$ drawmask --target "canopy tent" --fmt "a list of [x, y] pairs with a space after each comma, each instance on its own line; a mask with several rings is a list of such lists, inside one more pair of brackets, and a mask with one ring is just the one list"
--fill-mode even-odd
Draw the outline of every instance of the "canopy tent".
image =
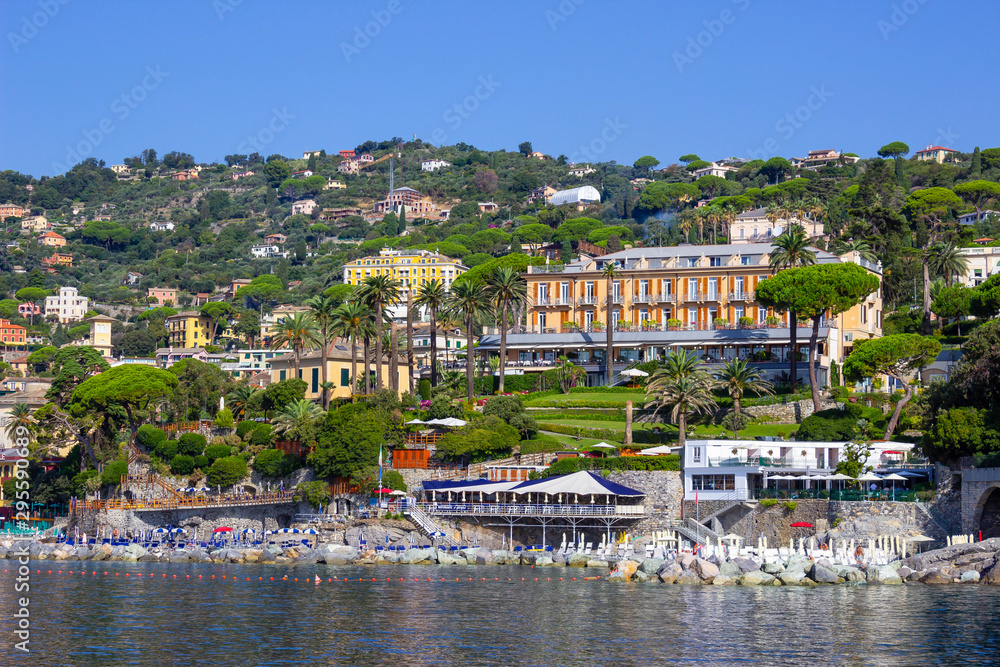
[[440, 487], [432, 486], [428, 480], [423, 483], [425, 491], [447, 492], [460, 493], [482, 493], [488, 495], [500, 492], [507, 492], [520, 483], [516, 481], [508, 481], [492, 482], [488, 480], [478, 480], [471, 482], [463, 482], [451, 483], [446, 487]]
[[407, 492], [406, 491], [398, 490], [394, 490], [389, 493], [389, 495], [394, 496], [406, 496]]
[[616, 483], [590, 471], [582, 471], [565, 475], [522, 482], [509, 491], [514, 494], [521, 495], [531, 493], [542, 493], [551, 495], [563, 493], [581, 495], [612, 495], [626, 497], [641, 497], [646, 494], [641, 491]]
[[645, 449], [638, 451], [639, 455], [648, 456], [655, 456], [672, 454], [677, 447], [671, 447], [667, 445], [662, 445]]
[[464, 427], [469, 423], [462, 419], [452, 418], [448, 418], [427, 420], [424, 424], [429, 425], [435, 425], [449, 427]]
[[602, 441], [602, 442], [595, 444], [591, 446], [592, 448], [613, 449], [619, 448], [615, 445], [613, 445]]

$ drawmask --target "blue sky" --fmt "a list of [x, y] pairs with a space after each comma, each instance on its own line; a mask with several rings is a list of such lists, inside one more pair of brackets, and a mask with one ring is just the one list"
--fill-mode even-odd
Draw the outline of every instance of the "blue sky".
[[526, 139], [539, 151], [584, 160], [629, 162], [650, 153], [666, 164], [691, 151], [705, 158], [791, 156], [828, 147], [869, 156], [890, 140], [905, 140], [914, 151], [932, 142], [961, 150], [1000, 145], [994, 71], [1000, 46], [995, 38], [1000, 4], [933, 0], [805, 2], [722, 0], [699, 2], [606, 2], [599, 0], [472, 2], [397, 0], [358, 2], [212, 0], [161, 2], [113, 2], [74, 0], [5, 0], [0, 6], [3, 42], [0, 46], [0, 168], [49, 176], [79, 158], [93, 156], [113, 164], [148, 147], [189, 152], [199, 161], [215, 161], [237, 151], [300, 156], [304, 149], [348, 149], [368, 139], [416, 136], [435, 143], [467, 142], [485, 149], [513, 149]]

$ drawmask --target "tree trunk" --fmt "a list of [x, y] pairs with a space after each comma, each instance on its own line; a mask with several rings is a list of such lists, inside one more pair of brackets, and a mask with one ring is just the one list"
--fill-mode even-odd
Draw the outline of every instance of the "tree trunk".
[[351, 367], [351, 382], [350, 391], [352, 398], [355, 394], [357, 385], [357, 364], [356, 362], [357, 346], [356, 336], [351, 336], [351, 350], [352, 354]]
[[734, 406], [734, 412], [739, 415], [741, 411], [741, 398], [737, 396], [733, 396]]
[[683, 462], [684, 456], [684, 449], [686, 441], [686, 412], [680, 411], [678, 415], [678, 426], [679, 430], [678, 443], [681, 449], [681, 459]]
[[382, 304], [380, 300], [376, 306], [376, 314], [377, 334], [375, 347], [376, 357], [375, 367], [376, 371], [376, 384], [379, 390], [383, 387], [382, 366], [382, 359], [383, 355], [382, 340], [383, 325], [382, 318]]
[[407, 344], [407, 366], [408, 388], [411, 394], [414, 392], [413, 373], [413, 366], [414, 356], [412, 336], [413, 332], [412, 311], [412, 290], [408, 290], [407, 295], [407, 330], [406, 334]]
[[631, 447], [633, 443], [632, 432], [633, 408], [633, 402], [630, 400], [626, 402], [626, 408], [625, 415], [626, 419], [625, 424], [625, 433], [623, 445], [624, 448]]
[[790, 362], [790, 389], [793, 394], [795, 391], [797, 380], [797, 313], [793, 310], [789, 310], [790, 340], [791, 353]]
[[922, 328], [925, 334], [929, 334], [931, 330], [931, 301], [930, 290], [931, 284], [929, 272], [929, 256], [925, 252], [922, 258], [922, 276], [923, 286], [922, 301], [923, 313]]
[[607, 300], [606, 315], [607, 322], [606, 337], [606, 385], [611, 386], [614, 378], [613, 367], [613, 331], [612, 312], [613, 290], [613, 281], [609, 278], [607, 281], [606, 296]]
[[297, 346], [293, 346], [294, 372], [294, 378], [300, 379], [300, 366], [299, 351]]
[[436, 333], [436, 307], [430, 307], [430, 323], [431, 365], [431, 386], [436, 388], [438, 379], [437, 364]]
[[474, 397], [474, 380], [473, 329], [473, 319], [471, 313], [467, 318], [467, 344], [466, 351], [467, 361], [466, 366], [468, 399], [471, 403]]
[[898, 423], [902, 410], [912, 397], [913, 391], [912, 386], [901, 377], [894, 375], [889, 375], [903, 383], [904, 389], [904, 397], [897, 404], [887, 425], [884, 439], [889, 441]]
[[398, 394], [399, 390], [398, 373], [398, 326], [394, 320], [390, 327], [390, 355], [389, 370], [390, 374], [389, 383], [391, 388]]
[[811, 392], [814, 412], [820, 412], [820, 399], [815, 364], [818, 347], [818, 336], [822, 315], [818, 315], [813, 318], [813, 322], [812, 331], [809, 342], [809, 349], [808, 368]]
[[502, 306], [501, 321], [500, 361], [499, 370], [499, 390], [501, 394], [504, 392], [505, 384], [506, 347], [507, 339], [507, 308]]
[[363, 351], [364, 359], [364, 364], [363, 372], [365, 373], [364, 384], [364, 391], [365, 395], [371, 395], [370, 365], [370, 357], [369, 352], [370, 342], [367, 336], [364, 341]]
[[325, 326], [322, 331], [321, 369], [322, 386], [322, 404], [324, 410], [328, 410], [329, 405], [328, 398], [328, 391], [327, 387], [328, 377], [327, 360], [329, 347], [328, 334]]

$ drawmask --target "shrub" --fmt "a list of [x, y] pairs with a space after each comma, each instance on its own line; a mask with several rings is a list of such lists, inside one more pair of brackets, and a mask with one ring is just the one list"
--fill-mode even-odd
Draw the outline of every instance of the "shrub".
[[207, 479], [210, 485], [228, 487], [245, 478], [248, 470], [246, 462], [240, 457], [231, 456], [218, 459], [210, 466], [207, 472]]
[[117, 460], [107, 465], [101, 473], [101, 486], [115, 486], [119, 485], [123, 476], [127, 474], [128, 468], [127, 460]]
[[783, 506], [786, 511], [790, 512], [794, 512], [797, 507], [797, 503], [793, 501], [785, 502]]
[[209, 465], [218, 459], [230, 456], [232, 452], [231, 448], [227, 445], [223, 444], [213, 444], [205, 449], [204, 456], [208, 461]]
[[312, 481], [298, 484], [295, 490], [295, 500], [308, 502], [312, 506], [317, 507], [321, 507], [327, 504], [331, 497], [329, 483], [322, 481]]
[[431, 387], [429, 379], [421, 379], [418, 384], [418, 392], [422, 399], [423, 400], [431, 400]]
[[760, 506], [766, 508], [772, 507], [776, 505], [778, 501], [772, 498], [762, 499], [760, 502]]
[[528, 454], [540, 452], [549, 452], [560, 451], [565, 448], [559, 441], [549, 435], [541, 434], [537, 434], [529, 440], [523, 440], [520, 444], [520, 454]]
[[254, 459], [253, 464], [254, 469], [261, 475], [274, 478], [281, 477], [285, 477], [301, 466], [301, 461], [299, 458], [277, 449], [265, 449], [258, 454]]
[[236, 435], [242, 438], [248, 433], [252, 432], [256, 427], [260, 425], [258, 422], [250, 421], [242, 421], [237, 424], [236, 429]]
[[158, 444], [154, 452], [161, 461], [168, 461], [178, 454], [178, 445], [177, 441], [169, 440], [164, 440]]
[[204, 470], [208, 468], [211, 462], [209, 460], [205, 455], [201, 455], [194, 457], [194, 468]]
[[170, 462], [170, 469], [172, 474], [177, 475], [188, 475], [194, 470], [195, 464], [195, 459], [191, 456], [181, 454], [177, 454]]
[[167, 440], [166, 433], [160, 429], [148, 424], [139, 427], [136, 436], [136, 443], [148, 451], [153, 452], [160, 443]]
[[589, 458], [580, 457], [563, 459], [555, 463], [542, 473], [545, 477], [567, 474], [584, 470], [601, 470], [606, 472], [627, 470], [634, 471], [652, 471], [667, 470], [676, 471], [680, 470], [680, 455], [669, 455], [668, 456], [646, 457], [637, 456], [633, 457]]
[[250, 440], [252, 446], [269, 446], [272, 440], [271, 425], [269, 424], [259, 424], [253, 431]]
[[233, 427], [234, 421], [232, 413], [228, 408], [224, 408], [217, 413], [214, 420], [215, 426], [221, 429], [230, 429]]
[[196, 456], [203, 453], [207, 445], [207, 441], [204, 435], [196, 433], [183, 433], [177, 441], [177, 453], [191, 456]]

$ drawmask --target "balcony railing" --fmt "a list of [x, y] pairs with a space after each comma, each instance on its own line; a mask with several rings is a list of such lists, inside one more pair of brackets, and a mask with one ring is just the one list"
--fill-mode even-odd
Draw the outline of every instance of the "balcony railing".
[[[616, 295], [611, 297], [611, 304], [624, 304], [624, 295]], [[608, 304], [608, 299], [606, 296], [602, 304]]]
[[730, 292], [728, 295], [728, 299], [731, 301], [753, 301], [755, 298], [755, 292], [736, 291], [738, 292]]
[[598, 297], [594, 295], [589, 295], [577, 298], [577, 305], [580, 306], [597, 305], [599, 301]]
[[471, 503], [453, 502], [417, 502], [417, 507], [429, 515], [475, 515], [537, 516], [607, 516], [640, 517], [645, 515], [644, 505], [604, 505], [578, 504], [574, 505], [542, 504]]
[[655, 300], [655, 296], [647, 293], [648, 294], [640, 294], [633, 296], [633, 303], [653, 303]]
[[541, 306], [570, 306], [574, 303], [572, 299], [559, 297], [546, 296], [544, 297], [536, 297], [531, 299], [531, 305], [536, 307]]
[[674, 301], [675, 295], [670, 293], [660, 293], [655, 296], [656, 302], [663, 303], [668, 303]]

